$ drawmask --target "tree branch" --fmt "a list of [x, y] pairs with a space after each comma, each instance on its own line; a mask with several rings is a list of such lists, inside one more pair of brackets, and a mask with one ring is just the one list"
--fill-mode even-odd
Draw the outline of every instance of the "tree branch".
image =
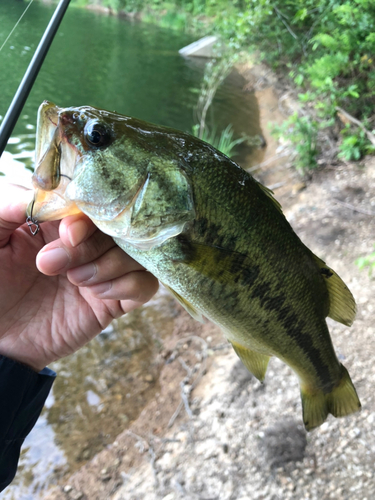
[[365, 125], [347, 112], [343, 109], [337, 105], [336, 110], [343, 114], [345, 118], [346, 118], [354, 124], [361, 128], [366, 134], [367, 137], [370, 142], [375, 146], [375, 134], [366, 129]]

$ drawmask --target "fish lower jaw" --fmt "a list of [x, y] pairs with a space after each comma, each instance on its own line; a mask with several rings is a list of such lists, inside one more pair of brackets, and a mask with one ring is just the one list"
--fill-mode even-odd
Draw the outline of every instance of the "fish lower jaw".
[[81, 213], [81, 211], [74, 202], [67, 200], [56, 191], [47, 191], [37, 190], [34, 197], [33, 201], [30, 202], [27, 208], [27, 216], [40, 222], [59, 220], [67, 216]]

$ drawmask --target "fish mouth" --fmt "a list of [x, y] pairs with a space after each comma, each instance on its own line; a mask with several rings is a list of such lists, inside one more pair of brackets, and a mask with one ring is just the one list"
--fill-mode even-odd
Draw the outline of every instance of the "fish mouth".
[[48, 101], [44, 101], [39, 108], [38, 112], [35, 163], [36, 167], [32, 178], [32, 182], [35, 189], [34, 198], [27, 208], [27, 216], [32, 221], [42, 222], [62, 219], [68, 215], [76, 214], [81, 212], [75, 203], [65, 197], [65, 191], [71, 181], [76, 163], [80, 160], [80, 155], [77, 149], [69, 143], [64, 135], [60, 120], [60, 114], [63, 109]]

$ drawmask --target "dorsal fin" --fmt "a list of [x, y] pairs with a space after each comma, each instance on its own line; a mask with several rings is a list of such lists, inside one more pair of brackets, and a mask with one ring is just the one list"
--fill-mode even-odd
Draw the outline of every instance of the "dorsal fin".
[[283, 214], [282, 208], [280, 203], [274, 198], [274, 194], [272, 190], [268, 188], [259, 182], [257, 180], [257, 182], [258, 185], [261, 189], [274, 204], [278, 211], [282, 214]]
[[353, 296], [348, 288], [343, 281], [337, 274], [337, 273], [326, 265], [325, 262], [313, 254], [313, 256], [320, 269], [322, 275], [325, 281], [329, 295], [330, 306], [328, 316], [344, 325], [351, 326], [354, 320], [356, 313], [356, 304]]

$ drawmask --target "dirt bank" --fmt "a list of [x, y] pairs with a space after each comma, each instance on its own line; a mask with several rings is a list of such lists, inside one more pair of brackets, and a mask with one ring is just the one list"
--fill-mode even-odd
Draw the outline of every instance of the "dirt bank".
[[[48, 500], [84, 499], [95, 500], [168, 500], [191, 499], [197, 500], [294, 499], [369, 499], [375, 496], [375, 477], [373, 465], [375, 456], [375, 399], [373, 393], [375, 370], [373, 363], [375, 320], [374, 303], [375, 281], [355, 266], [354, 259], [371, 252], [375, 237], [375, 180], [375, 158], [370, 158], [362, 163], [329, 167], [315, 174], [306, 189], [291, 169], [280, 168], [280, 163], [268, 162], [257, 175], [263, 182], [282, 185], [274, 191], [283, 206], [287, 217], [303, 241], [340, 274], [352, 291], [358, 303], [357, 319], [351, 329], [329, 320], [329, 326], [338, 356], [349, 370], [361, 398], [363, 409], [361, 413], [337, 421], [332, 417], [318, 429], [308, 434], [303, 430], [298, 385], [295, 375], [277, 359], [272, 359], [263, 386], [248, 373], [225, 342], [219, 330], [209, 323], [202, 325], [194, 321], [181, 308], [176, 318], [173, 335], [165, 342], [163, 354], [164, 364], [161, 374], [158, 392], [131, 427], [119, 435], [116, 441], [80, 470], [46, 496]], [[261, 92], [273, 93], [267, 89], [258, 89], [263, 123], [270, 121], [269, 97], [262, 101]], [[263, 164], [278, 152], [275, 144], [275, 150], [262, 160]], [[279, 101], [275, 97], [274, 107], [280, 114]]]

